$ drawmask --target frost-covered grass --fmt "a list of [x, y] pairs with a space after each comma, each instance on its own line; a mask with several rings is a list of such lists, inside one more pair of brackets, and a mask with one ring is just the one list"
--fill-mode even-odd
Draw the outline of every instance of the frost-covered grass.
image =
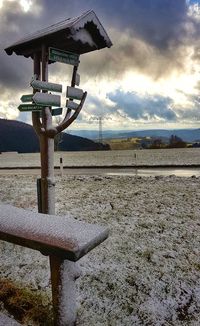
[[[123, 176], [119, 177], [103, 176], [65, 176], [62, 180], [57, 177], [56, 190], [56, 204], [57, 214], [63, 215], [68, 211], [76, 218], [80, 220], [110, 226], [110, 238], [79, 261], [82, 271], [82, 275], [77, 282], [79, 293], [78, 325], [83, 326], [103, 325], [110, 326], [151, 325], [200, 325], [200, 258], [199, 254], [200, 246], [200, 178], [160, 177], [151, 177], [147, 178]], [[30, 284], [34, 290], [42, 290], [50, 297], [49, 268], [47, 258], [34, 251], [1, 242], [1, 276], [19, 282], [25, 285]], [[35, 176], [0, 176], [1, 201], [36, 211], [36, 199]]]
[[[172, 149], [150, 150], [143, 150], [111, 151], [77, 152], [56, 152], [54, 156], [55, 156], [55, 166], [59, 166], [60, 157], [63, 157], [63, 166], [109, 166], [120, 165], [124, 166], [129, 165], [133, 166], [138, 165], [171, 165], [169, 164], [178, 165], [183, 165], [200, 164], [200, 148], [188, 148], [184, 149]], [[0, 155], [0, 167], [19, 167], [40, 166], [40, 157], [39, 153], [31, 154], [24, 154], [4, 153]]]

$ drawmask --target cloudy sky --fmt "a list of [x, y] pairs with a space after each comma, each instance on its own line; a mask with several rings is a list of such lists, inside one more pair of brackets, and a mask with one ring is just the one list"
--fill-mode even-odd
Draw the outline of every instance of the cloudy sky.
[[[6, 55], [4, 48], [30, 33], [69, 17], [77, 16], [90, 9], [94, 10], [107, 32], [112, 41], [113, 45], [110, 49], [105, 49], [82, 55], [79, 70], [81, 77], [81, 88], [88, 91], [88, 98], [78, 119], [70, 129], [96, 129], [98, 116], [104, 117], [103, 124], [104, 129], [129, 129], [134, 130], [156, 128], [200, 128], [200, 0], [92, 0], [0, 0], [0, 87], [1, 91], [0, 102], [0, 117], [20, 120], [31, 123], [31, 113], [19, 113], [17, 107], [20, 103], [20, 96], [31, 92], [29, 85], [32, 75], [32, 60], [14, 54], [10, 56]], [[50, 66], [50, 74], [49, 81], [61, 83], [65, 85], [69, 84], [71, 76], [71, 66], [57, 63]]]

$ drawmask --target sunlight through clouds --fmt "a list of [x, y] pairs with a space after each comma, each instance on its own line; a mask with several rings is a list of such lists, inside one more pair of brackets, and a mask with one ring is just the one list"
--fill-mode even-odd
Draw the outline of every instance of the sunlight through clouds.
[[[79, 122], [81, 126], [85, 126], [92, 116], [105, 116], [105, 126], [112, 128], [119, 128], [123, 125], [130, 129], [137, 125], [144, 126], [162, 123], [175, 125], [180, 128], [182, 122], [181, 117], [191, 123], [192, 119], [197, 123], [199, 106], [200, 81], [200, 1], [194, 0], [156, 0], [152, 1], [146, 0], [134, 1], [124, 0], [123, 4], [118, 0], [107, 2], [105, 0], [86, 3], [82, 0], [67, 1], [63, 0], [56, 1], [50, 0], [0, 0], [0, 32], [2, 44], [5, 48], [9, 40], [17, 40], [24, 35], [50, 25], [62, 19], [75, 16], [88, 9], [91, 3], [113, 43], [113, 47], [81, 56], [79, 71], [81, 78], [80, 86], [84, 91], [88, 91], [88, 96]], [[13, 115], [9, 95], [15, 91], [19, 92], [24, 90], [25, 80], [29, 83], [31, 77], [32, 67], [32, 61], [14, 56], [9, 59], [2, 50], [1, 56], [0, 77], [0, 85], [3, 90], [10, 90], [5, 92], [0, 110], [4, 115], [7, 110], [9, 116]], [[70, 83], [72, 67], [65, 67], [68, 65], [56, 64], [49, 67], [49, 81], [63, 84], [64, 90]], [[63, 92], [62, 97], [65, 103], [65, 96]], [[113, 12], [113, 2], [116, 6]]]
[[20, 0], [20, 4], [25, 12], [29, 11], [30, 9], [33, 4], [31, 0]]
[[[33, 0], [20, 0], [19, 3], [24, 12], [28, 12], [33, 4], [32, 1]], [[14, 2], [16, 2], [16, 0], [0, 0], [0, 9], [4, 6], [2, 5], [6, 6], [6, 4]]]
[[18, 5], [21, 9], [21, 11], [25, 14], [29, 13], [31, 11], [32, 14], [36, 15], [36, 16], [40, 14], [43, 8], [41, 3], [40, 0], [18, 0], [20, 1], [14, 0], [0, 0], [0, 10], [3, 9], [3, 11], [7, 12], [7, 8], [13, 8], [13, 12], [14, 10], [15, 12], [15, 5]]
[[200, 20], [200, 5], [198, 1], [192, 2], [192, 4], [189, 0], [188, 2], [189, 6], [188, 11], [188, 15], [198, 20]]

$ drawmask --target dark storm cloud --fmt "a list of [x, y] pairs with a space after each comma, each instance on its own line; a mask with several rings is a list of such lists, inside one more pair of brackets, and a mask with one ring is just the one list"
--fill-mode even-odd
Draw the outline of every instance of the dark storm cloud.
[[172, 102], [173, 101], [169, 98], [158, 96], [145, 96], [141, 97], [134, 93], [129, 92], [125, 93], [118, 89], [115, 93], [108, 94], [108, 98], [116, 104], [116, 110], [121, 111], [130, 118], [137, 120], [150, 120], [158, 118], [163, 119], [169, 121], [176, 121], [176, 116], [175, 112], [171, 109]]
[[183, 109], [184, 108], [178, 109], [176, 109], [177, 117], [178, 115], [178, 120], [182, 122], [182, 121], [193, 122], [193, 123], [198, 122], [200, 121], [200, 104], [196, 104], [193, 108], [187, 108], [187, 107]]
[[15, 91], [19, 90], [27, 86], [28, 88], [31, 79], [32, 73], [32, 64], [31, 60], [26, 60], [24, 63], [24, 58], [16, 57], [12, 57], [7, 58], [5, 53], [1, 53], [0, 56], [0, 81], [1, 89], [7, 90], [7, 88], [13, 89]]
[[23, 11], [19, 1], [4, 1], [3, 5], [0, 9], [0, 83], [1, 91], [6, 91], [7, 88], [19, 90], [29, 84], [32, 74], [32, 61], [33, 60], [14, 55], [8, 56], [3, 49], [22, 38], [27, 34], [34, 32], [59, 21], [66, 18], [78, 15], [83, 11], [84, 11], [90, 8], [84, 5], [84, 1], [79, 6], [79, 1], [66, 1], [62, 0], [58, 1], [33, 0], [33, 6], [30, 11], [26, 12]]
[[170, 52], [166, 52], [164, 56], [158, 48], [154, 48], [140, 40], [135, 38], [134, 41], [127, 33], [126, 37], [121, 36], [117, 33], [114, 33], [112, 40], [114, 44], [113, 48], [109, 49], [104, 49], [98, 52], [87, 54], [82, 56], [80, 67], [82, 74], [88, 78], [92, 78], [96, 77], [100, 79], [103, 76], [107, 78], [120, 80], [126, 72], [137, 72], [151, 77], [152, 79], [157, 80], [160, 78], [166, 78], [171, 74], [175, 72], [179, 73], [184, 71], [185, 65], [185, 59], [187, 55], [187, 48], [181, 46], [175, 50]]
[[94, 9], [99, 17], [102, 18], [107, 27], [112, 26], [122, 31], [126, 28], [134, 32], [134, 35], [148, 43], [152, 44], [160, 49], [165, 49], [171, 46], [171, 42], [175, 42], [179, 41], [181, 33], [185, 33], [184, 24], [187, 18], [187, 8], [185, 0], [123, 0], [125, 1], [117, 0], [108, 1], [106, 0], [88, 0], [87, 2], [84, 0], [74, 0], [64, 1], [44, 0], [40, 2], [46, 10], [44, 10], [44, 15], [49, 18], [66, 17], [79, 14], [83, 11], [91, 9]]
[[90, 76], [98, 75], [101, 79], [102, 74], [112, 78], [118, 77], [128, 70], [135, 70], [149, 75], [155, 79], [166, 76], [175, 70], [181, 71], [184, 70], [184, 64], [186, 53], [185, 45], [187, 45], [191, 37], [186, 30], [186, 23], [193, 23], [187, 14], [186, 0], [127, 0], [123, 1], [119, 0], [111, 1], [101, 0], [89, 0], [86, 2], [82, 0], [76, 1], [63, 1], [43, 0], [42, 3], [46, 9], [48, 5], [48, 12], [46, 12], [51, 19], [63, 17], [69, 12], [71, 16], [76, 15], [85, 10], [94, 9], [108, 32], [113, 42], [113, 47], [107, 51], [105, 50], [87, 55], [82, 56], [81, 66], [84, 74]]
[[180, 41], [180, 37], [184, 31], [183, 23], [185, 23], [187, 14], [187, 8], [185, 0], [133, 0], [122, 1], [118, 0], [114, 2], [114, 7], [112, 1], [105, 1], [105, 14], [107, 18], [114, 22], [115, 26], [121, 26], [121, 28], [129, 28], [138, 38], [159, 48], [160, 49], [168, 49], [171, 45], [172, 41], [176, 43]]
[[78, 15], [82, 12], [93, 8], [106, 29], [114, 44], [112, 48], [82, 56], [81, 63], [81, 69], [86, 78], [97, 76], [101, 77], [106, 75], [107, 78], [120, 78], [123, 73], [130, 70], [141, 72], [150, 76], [155, 79], [166, 76], [175, 70], [184, 70], [185, 45], [187, 45], [190, 39], [185, 27], [185, 23], [189, 21], [193, 24], [192, 20], [187, 15], [187, 9], [185, 0], [123, 0], [125, 1], [113, 0], [109, 1], [105, 0], [57, 0], [34, 0], [34, 8], [40, 5], [42, 9], [41, 13], [37, 15], [33, 13], [33, 8], [25, 14], [21, 9], [19, 1], [4, 2], [4, 7], [0, 9], [0, 35], [1, 49], [0, 60], [1, 64], [0, 79], [0, 84], [4, 83], [4, 87], [19, 88], [24, 86], [26, 78], [30, 79], [30, 76], [32, 68], [27, 59], [19, 58], [14, 55], [10, 58], [3, 52], [3, 48], [22, 37], [26, 34], [38, 30], [43, 27], [50, 25], [60, 20]]
[[[195, 37], [195, 33], [194, 29], [198, 31], [198, 25], [187, 13], [187, 8], [185, 0], [136, 0], [114, 1], [96, 0], [84, 2], [85, 1], [59, 1], [58, 4], [50, 0], [48, 13], [52, 18], [54, 12], [59, 12], [62, 17], [65, 12], [71, 12], [72, 16], [83, 11], [92, 8], [94, 9], [102, 22], [113, 42], [113, 47], [110, 49], [104, 49], [100, 51], [82, 56], [81, 63], [81, 70], [86, 78], [97, 76], [98, 77], [106, 76], [108, 78], [120, 78], [127, 71], [134, 71], [149, 75], [154, 79], [164, 78], [175, 72], [183, 72], [185, 68], [185, 61], [187, 57], [187, 46], [193, 42]], [[188, 24], [193, 27], [193, 31], [188, 29]], [[47, 6], [47, 1], [43, 1], [43, 5]], [[198, 51], [195, 51], [194, 56], [197, 55]], [[198, 50], [198, 43], [195, 48]]]
[[34, 4], [29, 11], [25, 12], [20, 4], [19, 0], [15, 0], [11, 1], [3, 1], [3, 5], [0, 9], [0, 36], [1, 36], [0, 40], [1, 48], [9, 45], [15, 42], [27, 34], [36, 31], [45, 26], [46, 22], [43, 19], [43, 12], [40, 0], [34, 0], [33, 3]]
[[1, 90], [6, 92], [8, 88], [15, 91], [19, 90], [29, 84], [32, 74], [32, 65], [31, 61], [15, 55], [9, 56], [5, 53], [4, 48], [17, 41], [21, 38], [26, 34], [36, 29], [37, 29], [39, 20], [40, 19], [31, 12], [24, 13], [18, 1], [13, 1], [11, 2], [3, 2], [3, 6], [0, 10], [0, 73], [0, 84]]

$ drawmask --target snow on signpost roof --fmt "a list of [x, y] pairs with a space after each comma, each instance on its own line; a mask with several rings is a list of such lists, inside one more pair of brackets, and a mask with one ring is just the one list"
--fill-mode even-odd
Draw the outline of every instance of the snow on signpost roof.
[[45, 44], [48, 47], [53, 47], [67, 51], [70, 51], [79, 54], [81, 54], [96, 50], [107, 47], [111, 47], [112, 43], [107, 33], [93, 10], [91, 10], [84, 13], [77, 17], [73, 18], [69, 18], [63, 21], [57, 23], [34, 33], [28, 35], [17, 42], [9, 46], [5, 50], [8, 55], [15, 53], [18, 55], [22, 55], [26, 57], [33, 57], [34, 52], [41, 51], [41, 45]]

